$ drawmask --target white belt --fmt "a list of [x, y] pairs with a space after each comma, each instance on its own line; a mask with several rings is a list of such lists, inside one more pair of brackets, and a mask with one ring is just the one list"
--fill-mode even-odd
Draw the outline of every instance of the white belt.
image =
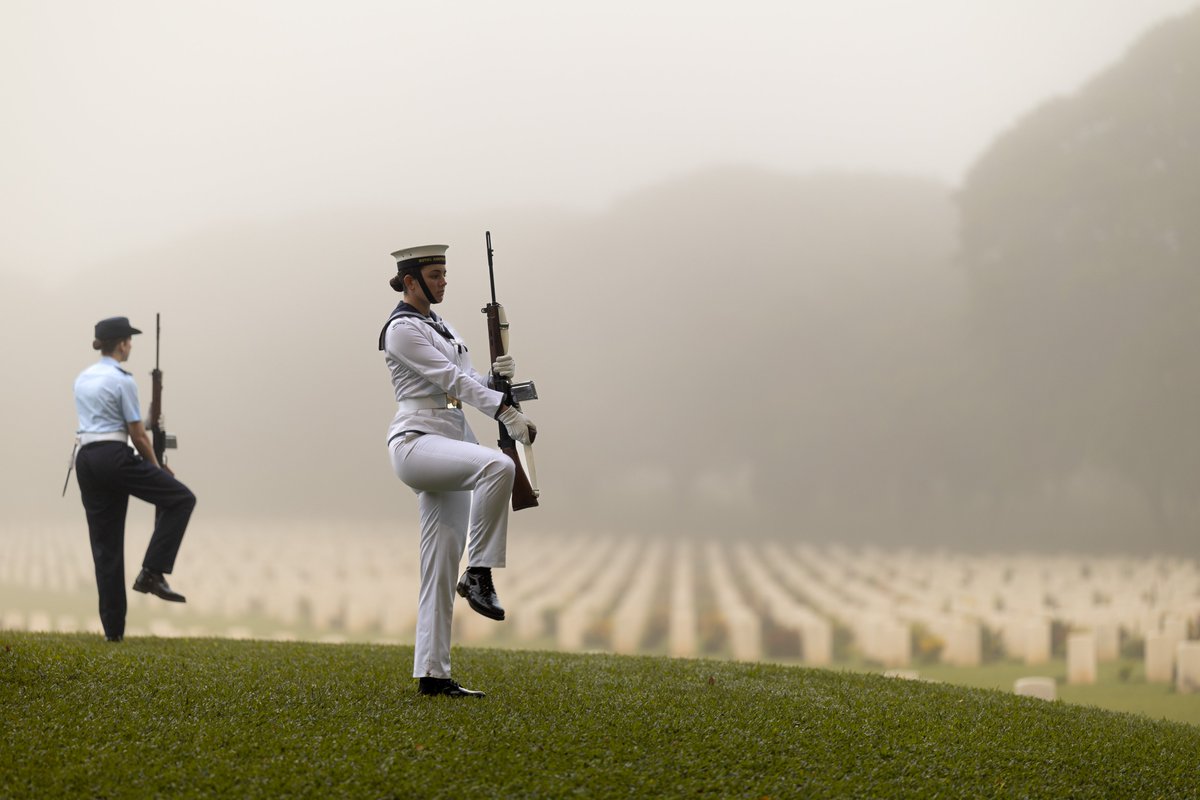
[[398, 410], [402, 412], [430, 409], [443, 409], [452, 408], [457, 409], [461, 408], [461, 401], [445, 394], [432, 395], [400, 399], [398, 403]]
[[126, 442], [128, 438], [128, 431], [112, 431], [114, 432], [96, 433], [79, 433], [78, 439], [81, 446], [97, 442], [108, 441]]

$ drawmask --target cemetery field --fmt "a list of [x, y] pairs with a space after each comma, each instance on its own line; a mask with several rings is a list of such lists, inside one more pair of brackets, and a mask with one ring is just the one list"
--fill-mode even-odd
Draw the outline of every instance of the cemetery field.
[[[473, 648], [676, 657], [900, 674], [958, 685], [1027, 693], [1035, 683], [1039, 696], [1200, 726], [1200, 561], [1159, 556], [1010, 553], [974, 554], [818, 544], [789, 538], [728, 540], [524, 532], [511, 543], [507, 566], [495, 578], [508, 618], [501, 624], [473, 613], [461, 599], [454, 617], [454, 643]], [[129, 591], [128, 638], [294, 641], [330, 644], [412, 645], [419, 571], [415, 531], [386, 523], [204, 521], [193, 527], [170, 582], [189, 599], [181, 605]], [[0, 631], [100, 634], [94, 572], [83, 521], [58, 525], [0, 524]], [[126, 558], [131, 575], [153, 522], [146, 508], [142, 520], [131, 522]]]
[[1035, 674], [1055, 678], [1059, 700], [1067, 703], [1094, 706], [1109, 710], [1142, 714], [1150, 718], [1170, 720], [1200, 726], [1200, 694], [1178, 692], [1172, 684], [1146, 683], [1141, 659], [1122, 659], [1117, 662], [1099, 664], [1096, 684], [1071, 684], [1066, 681], [1067, 669], [1065, 661], [1059, 659], [1040, 665], [1035, 669], [1021, 663], [1011, 662], [986, 664], [976, 667], [955, 667], [938, 664], [918, 668], [919, 677], [963, 686], [1011, 692], [1017, 679]]
[[461, 797], [465, 796], [844, 797], [1006, 796], [1010, 797], [1192, 797], [1200, 780], [1200, 727], [997, 692], [855, 672], [701, 659], [455, 648], [455, 676], [490, 693], [485, 699], [419, 698], [409, 675], [413, 650], [409, 646], [146, 637], [111, 645], [89, 635], [0, 631], [0, 797]]

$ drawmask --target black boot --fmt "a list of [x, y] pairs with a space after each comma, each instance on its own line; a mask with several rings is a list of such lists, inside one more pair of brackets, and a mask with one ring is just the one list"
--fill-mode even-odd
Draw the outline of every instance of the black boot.
[[457, 591], [459, 595], [466, 599], [471, 608], [481, 615], [496, 620], [503, 620], [506, 613], [499, 603], [492, 580], [491, 568], [469, 568], [461, 577], [457, 585]]
[[443, 695], [450, 697], [486, 697], [484, 692], [471, 690], [461, 686], [454, 680], [447, 678], [421, 677], [419, 681], [418, 692], [422, 695], [430, 696]]

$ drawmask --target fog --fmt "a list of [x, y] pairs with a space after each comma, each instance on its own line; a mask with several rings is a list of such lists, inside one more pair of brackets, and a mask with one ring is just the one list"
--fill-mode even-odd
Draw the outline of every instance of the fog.
[[[3, 331], [13, 353], [0, 408], [8, 421], [0, 498], [9, 521], [83, 521], [75, 485], [59, 498], [76, 423], [70, 383], [92, 360], [91, 327], [101, 317], [126, 314], [142, 330], [129, 365], [148, 404], [155, 313], [162, 313], [167, 428], [180, 438], [170, 463], [201, 499], [196, 521], [236, 518], [378, 520], [415, 517], [413, 496], [391, 474], [383, 441], [394, 403], [375, 337], [392, 304], [390, 252], [405, 245], [449, 242], [450, 295], [440, 311], [463, 332], [478, 363], [486, 361], [484, 230], [495, 237], [498, 296], [508, 311], [520, 378], [534, 378], [542, 396], [526, 409], [541, 429], [537, 452], [544, 507], [518, 515], [519, 524], [540, 530], [749, 533], [901, 544], [1143, 546], [1150, 517], [1139, 487], [1107, 468], [1081, 462], [1029, 492], [998, 492], [958, 460], [1007, 439], [1006, 428], [979, 429], [988, 396], [971, 380], [984, 366], [969, 346], [977, 301], [963, 266], [958, 191], [994, 142], [1045, 101], [1072, 95], [1119, 60], [1144, 31], [1192, 7], [1190, 2], [884, 2], [611, 4], [593, 11], [556, 3], [82, 3], [7, 2], [0, 14], [0, 79], [10, 120], [0, 131], [3, 178]], [[494, 439], [494, 422], [472, 415], [480, 440]], [[1072, 506], [1030, 502], [1049, 491]]]
[[[9, 0], [0, 11], [0, 85], [8, 114], [0, 136], [3, 165], [4, 264], [23, 271], [58, 280], [219, 221], [251, 222], [301, 211], [526, 208], [601, 209], [630, 190], [699, 168], [733, 162], [796, 173], [840, 169], [913, 173], [954, 185], [992, 138], [1042, 99], [1068, 92], [1120, 56], [1135, 36], [1158, 21], [1192, 7], [1188, 0], [1076, 0], [961, 3], [953, 0], [812, 2], [637, 2], [584, 7], [550, 2], [262, 2], [163, 3]], [[381, 248], [389, 252], [420, 233], [397, 225]]]

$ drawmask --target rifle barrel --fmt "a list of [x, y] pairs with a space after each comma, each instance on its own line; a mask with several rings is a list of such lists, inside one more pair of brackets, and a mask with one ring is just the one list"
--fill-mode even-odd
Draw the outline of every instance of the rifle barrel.
[[485, 231], [488, 264], [489, 268], [489, 278], [491, 294], [491, 299], [492, 305], [496, 305], [496, 295], [493, 264], [493, 248], [492, 248], [490, 231]]

